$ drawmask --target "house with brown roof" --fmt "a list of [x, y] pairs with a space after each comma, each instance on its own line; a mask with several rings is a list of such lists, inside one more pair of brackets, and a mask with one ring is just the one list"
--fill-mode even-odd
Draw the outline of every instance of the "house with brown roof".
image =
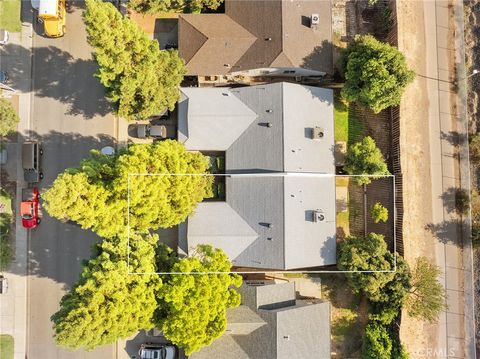
[[230, 79], [246, 77], [319, 77], [333, 73], [333, 66], [331, 36], [331, 28], [332, 18], [330, 1], [320, 0], [255, 0], [251, 1], [225, 0], [225, 14], [183, 14], [178, 17], [178, 48], [180, 55], [185, 61], [188, 75], [198, 76], [200, 80]]

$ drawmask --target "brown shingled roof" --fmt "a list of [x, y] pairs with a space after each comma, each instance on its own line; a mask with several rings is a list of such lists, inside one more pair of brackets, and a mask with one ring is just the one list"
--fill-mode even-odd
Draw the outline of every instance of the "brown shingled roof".
[[[221, 75], [236, 71], [268, 67], [301, 67], [331, 73], [333, 72], [333, 65], [331, 41], [331, 1], [319, 0], [256, 0], [249, 1], [225, 0], [225, 14], [187, 14], [179, 16], [179, 52], [186, 62], [188, 73], [192, 75]], [[311, 14], [320, 14], [320, 24], [313, 28], [309, 27]]]

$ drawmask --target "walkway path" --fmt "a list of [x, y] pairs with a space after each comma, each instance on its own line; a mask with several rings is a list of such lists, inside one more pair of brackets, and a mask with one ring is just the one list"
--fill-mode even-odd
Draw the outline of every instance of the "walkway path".
[[[15, 259], [10, 268], [4, 275], [8, 279], [9, 289], [8, 293], [0, 297], [0, 333], [12, 335], [14, 339], [14, 359], [26, 359], [27, 317], [26, 307], [27, 299], [27, 232], [22, 226], [17, 213], [15, 233]], [[9, 51], [14, 48], [20, 48], [30, 49], [32, 44], [32, 33], [31, 18], [27, 12], [23, 22], [21, 33], [11, 33], [9, 42], [0, 53], [0, 59], [2, 70], [8, 71], [17, 64], [22, 63], [25, 68], [30, 68], [31, 58], [29, 52], [19, 51]], [[8, 155], [7, 170], [10, 179], [17, 181], [16, 203], [13, 203], [14, 208], [18, 208], [21, 200], [22, 188], [24, 187], [23, 172], [21, 165], [21, 153], [19, 145], [13, 143], [7, 146]], [[31, 97], [29, 92], [19, 92], [15, 95], [19, 97], [19, 112], [20, 122], [18, 128], [20, 134], [25, 133], [30, 127], [30, 113], [31, 107], [30, 103]], [[31, 88], [31, 75], [28, 71], [24, 73], [9, 73], [13, 83], [10, 85], [15, 89], [19, 88], [26, 89]], [[23, 140], [22, 135], [17, 136], [20, 144]]]

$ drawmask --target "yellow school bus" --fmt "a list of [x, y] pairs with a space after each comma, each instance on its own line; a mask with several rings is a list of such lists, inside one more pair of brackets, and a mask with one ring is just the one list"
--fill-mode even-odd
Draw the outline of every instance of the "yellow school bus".
[[66, 5], [65, 0], [40, 0], [38, 9], [39, 15], [39, 19], [43, 22], [44, 28], [44, 32], [45, 36], [50, 37], [60, 37], [65, 34], [66, 12]]

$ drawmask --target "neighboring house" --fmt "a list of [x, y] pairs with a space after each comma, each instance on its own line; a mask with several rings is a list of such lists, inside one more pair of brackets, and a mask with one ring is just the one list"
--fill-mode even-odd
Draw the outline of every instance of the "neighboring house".
[[312, 76], [317, 77], [333, 73], [333, 64], [331, 40], [332, 36], [332, 25], [331, 2], [323, 0], [267, 0], [255, 1], [225, 0], [225, 14], [180, 14], [178, 25], [178, 48], [180, 55], [186, 62], [187, 75], [195, 75], [207, 80], [215, 81], [219, 77], [228, 75], [253, 76], [280, 76], [293, 77]]
[[323, 359], [330, 358], [331, 349], [330, 344], [330, 303], [317, 300], [295, 300], [295, 283], [285, 283], [260, 286], [252, 286], [245, 284], [239, 289], [242, 299], [242, 303], [239, 307], [227, 310], [227, 328], [225, 334], [210, 345], [189, 356], [189, 359], [205, 359], [218, 358], [241, 359]]
[[222, 159], [223, 166], [219, 170], [228, 176], [217, 178], [225, 193], [214, 200], [200, 203], [195, 212], [179, 228], [178, 245], [180, 253], [187, 254], [199, 244], [210, 244], [225, 251], [235, 267], [245, 267], [282, 270], [317, 267], [336, 263], [335, 187], [333, 105], [333, 94], [331, 90], [288, 83], [277, 83], [268, 85], [237, 88], [184, 88], [182, 99], [178, 105], [178, 140], [184, 143], [187, 149], [199, 151]]

